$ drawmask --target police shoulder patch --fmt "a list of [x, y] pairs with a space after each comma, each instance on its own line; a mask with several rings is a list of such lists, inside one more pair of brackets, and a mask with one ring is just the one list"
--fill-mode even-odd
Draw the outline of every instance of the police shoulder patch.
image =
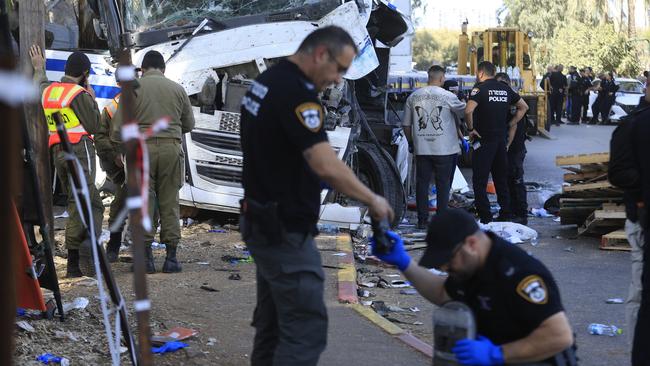
[[523, 279], [517, 286], [516, 290], [519, 295], [526, 300], [534, 304], [542, 305], [548, 303], [548, 293], [547, 288], [543, 280], [540, 276], [536, 275], [530, 275]]
[[311, 102], [307, 102], [301, 104], [296, 107], [295, 112], [298, 119], [306, 128], [313, 132], [319, 131], [322, 126], [323, 115], [322, 108], [318, 103]]
[[478, 88], [473, 88], [471, 91], [470, 95], [473, 96], [474, 96], [480, 92], [480, 89]]

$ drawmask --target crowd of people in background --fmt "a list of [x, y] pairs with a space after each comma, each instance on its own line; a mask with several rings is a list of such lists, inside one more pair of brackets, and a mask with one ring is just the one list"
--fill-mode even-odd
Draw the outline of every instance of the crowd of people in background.
[[[578, 70], [575, 66], [570, 66], [567, 75], [563, 73], [565, 67], [561, 64], [548, 66], [539, 86], [546, 91], [549, 102], [548, 114], [549, 124], [558, 126], [565, 123], [562, 118], [566, 118], [568, 124], [608, 124], [610, 120], [610, 111], [616, 100], [616, 94], [620, 89], [615, 80], [616, 73], [612, 71], [604, 71], [596, 74], [591, 67], [585, 67]], [[592, 91], [597, 95], [595, 101], [590, 106], [590, 95]], [[591, 106], [592, 113], [591, 118], [587, 115]], [[645, 72], [643, 78], [648, 78]]]

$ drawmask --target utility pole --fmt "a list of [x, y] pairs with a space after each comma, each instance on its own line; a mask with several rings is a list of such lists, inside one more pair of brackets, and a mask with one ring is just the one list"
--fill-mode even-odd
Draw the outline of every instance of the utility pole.
[[[16, 309], [15, 266], [15, 245], [18, 239], [18, 233], [15, 225], [4, 223], [0, 228], [0, 236], [3, 240], [3, 254], [0, 258], [0, 299], [0, 349], [0, 365], [12, 365]], [[0, 114], [3, 119], [3, 132], [0, 136], [0, 169], [11, 174], [7, 174], [4, 183], [5, 191], [0, 193], [0, 210], [6, 221], [13, 221], [7, 218], [13, 217], [13, 206], [12, 202], [18, 186], [19, 175], [21, 171], [19, 167], [20, 157], [18, 153], [19, 149], [19, 110], [0, 95]], [[15, 73], [15, 59], [12, 48], [11, 35], [9, 31], [8, 5], [4, 0], [0, 0], [0, 80], [5, 79], [1, 84], [6, 85]]]
[[[52, 187], [48, 141], [48, 130], [39, 99], [32, 103], [24, 104], [25, 120], [32, 145], [36, 171], [40, 183], [38, 189], [43, 202], [46, 227], [42, 232], [46, 232], [50, 239], [45, 242], [54, 243], [54, 228]], [[21, 0], [19, 4], [19, 14], [20, 64], [19, 69], [24, 74], [31, 77], [33, 72], [29, 50], [32, 45], [37, 45], [45, 51], [45, 35], [44, 30], [45, 8], [43, 0]], [[50, 249], [54, 252], [54, 248]]]
[[[138, 133], [139, 129], [135, 114], [135, 100], [134, 87], [136, 74], [135, 69], [131, 63], [131, 55], [128, 48], [122, 51], [117, 72], [120, 80], [121, 90], [120, 104], [123, 115], [122, 138], [126, 158], [128, 198], [126, 202], [129, 210], [129, 219], [132, 241], [135, 299], [134, 306], [138, 328], [139, 365], [148, 366], [153, 365], [151, 350], [150, 329], [149, 325], [151, 304], [147, 291], [144, 236], [143, 228], [142, 205], [146, 204], [142, 198], [142, 194], [148, 194], [148, 186], [141, 190], [142, 180], [142, 152]], [[133, 131], [128, 134], [124, 131]]]

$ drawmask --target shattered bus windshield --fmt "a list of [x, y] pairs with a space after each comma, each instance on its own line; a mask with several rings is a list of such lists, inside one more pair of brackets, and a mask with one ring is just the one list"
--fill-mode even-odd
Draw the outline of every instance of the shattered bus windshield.
[[134, 32], [177, 26], [200, 22], [204, 18], [211, 18], [217, 21], [235, 17], [288, 10], [308, 4], [318, 2], [313, 0], [126, 0], [124, 3], [127, 28]]

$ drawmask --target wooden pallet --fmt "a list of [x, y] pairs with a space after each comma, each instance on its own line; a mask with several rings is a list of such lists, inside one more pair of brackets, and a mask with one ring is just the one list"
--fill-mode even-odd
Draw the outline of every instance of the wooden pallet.
[[604, 235], [601, 238], [601, 243], [598, 249], [605, 250], [628, 251], [631, 251], [631, 248], [624, 230], [617, 230]]
[[623, 201], [621, 197], [591, 197], [587, 198], [560, 198], [560, 209], [561, 225], [570, 225], [574, 224], [579, 225], [583, 224], [587, 218], [591, 214], [596, 210], [601, 208], [603, 204], [617, 204]]
[[577, 165], [600, 164], [605, 164], [609, 163], [609, 152], [605, 153], [601, 153], [585, 154], [566, 156], [556, 156], [556, 166]]
[[591, 234], [602, 234], [610, 232], [614, 229], [623, 227], [626, 217], [624, 206], [616, 205], [611, 205], [605, 204], [602, 209], [594, 211], [585, 221], [583, 225], [578, 228], [578, 235]]
[[574, 197], [578, 198], [593, 197], [611, 197], [622, 196], [622, 191], [615, 187], [605, 180], [597, 182], [576, 184], [569, 186], [563, 186], [563, 197]]

